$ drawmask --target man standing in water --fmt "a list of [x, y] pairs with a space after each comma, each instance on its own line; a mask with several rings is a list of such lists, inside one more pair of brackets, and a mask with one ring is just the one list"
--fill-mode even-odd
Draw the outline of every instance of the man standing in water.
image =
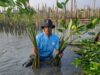
[[[58, 51], [59, 47], [59, 37], [53, 33], [52, 34], [52, 29], [55, 28], [55, 24], [54, 26], [52, 21], [50, 20], [52, 19], [46, 19], [41, 27], [43, 30], [43, 32], [38, 34], [36, 37], [38, 47], [39, 51], [40, 62], [41, 61], [49, 61], [55, 57], [57, 53], [58, 54], [59, 53], [59, 49]], [[27, 67], [31, 66], [33, 62], [34, 58], [34, 56], [31, 56], [31, 58], [27, 63], [26, 62], [24, 66]], [[58, 55], [60, 56], [62, 56], [62, 52], [61, 54]], [[34, 53], [34, 48], [33, 50], [33, 55]]]

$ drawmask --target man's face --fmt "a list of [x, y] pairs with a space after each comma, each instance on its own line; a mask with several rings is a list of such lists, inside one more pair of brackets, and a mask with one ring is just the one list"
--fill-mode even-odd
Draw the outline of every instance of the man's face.
[[47, 36], [50, 36], [52, 32], [52, 28], [50, 27], [44, 27], [44, 31]]

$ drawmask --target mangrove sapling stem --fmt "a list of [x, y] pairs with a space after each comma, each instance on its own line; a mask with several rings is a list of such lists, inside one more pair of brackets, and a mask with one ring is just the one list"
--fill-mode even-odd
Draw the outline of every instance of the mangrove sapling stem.
[[28, 29], [28, 34], [31, 40], [33, 45], [34, 45], [34, 55], [35, 53], [34, 57], [34, 61], [32, 67], [32, 68], [36, 67], [34, 68], [39, 68], [40, 67], [39, 54], [37, 43], [36, 38], [36, 30], [35, 26], [31, 23], [29, 21], [29, 26], [27, 27]]

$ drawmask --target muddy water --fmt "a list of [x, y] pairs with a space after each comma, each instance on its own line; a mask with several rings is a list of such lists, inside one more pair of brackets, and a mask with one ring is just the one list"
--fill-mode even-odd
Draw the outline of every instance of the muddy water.
[[33, 71], [31, 67], [27, 68], [24, 68], [22, 65], [28, 58], [31, 53], [32, 55], [32, 44], [30, 40], [27, 36], [24, 35], [20, 36], [16, 36], [8, 34], [8, 37], [6, 34], [2, 33], [0, 33], [0, 75], [81, 75], [79, 74], [80, 72], [80, 71], [77, 67], [76, 69], [72, 63], [75, 57], [77, 57], [77, 55], [71, 50], [75, 48], [70, 46], [67, 47], [65, 53], [64, 51], [64, 56], [63, 56], [61, 64], [61, 68], [56, 67], [52, 66], [45, 66], [45, 65], [40, 68], [39, 70], [35, 70], [35, 68]]

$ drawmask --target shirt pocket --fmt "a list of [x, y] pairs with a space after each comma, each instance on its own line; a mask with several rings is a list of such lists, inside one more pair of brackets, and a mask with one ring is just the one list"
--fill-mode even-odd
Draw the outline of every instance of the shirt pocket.
[[50, 50], [54, 50], [56, 42], [55, 44], [55, 42], [51, 42], [51, 45], [49, 45], [50, 49]]
[[41, 43], [40, 48], [42, 51], [46, 51], [47, 45], [45, 40], [42, 40]]

